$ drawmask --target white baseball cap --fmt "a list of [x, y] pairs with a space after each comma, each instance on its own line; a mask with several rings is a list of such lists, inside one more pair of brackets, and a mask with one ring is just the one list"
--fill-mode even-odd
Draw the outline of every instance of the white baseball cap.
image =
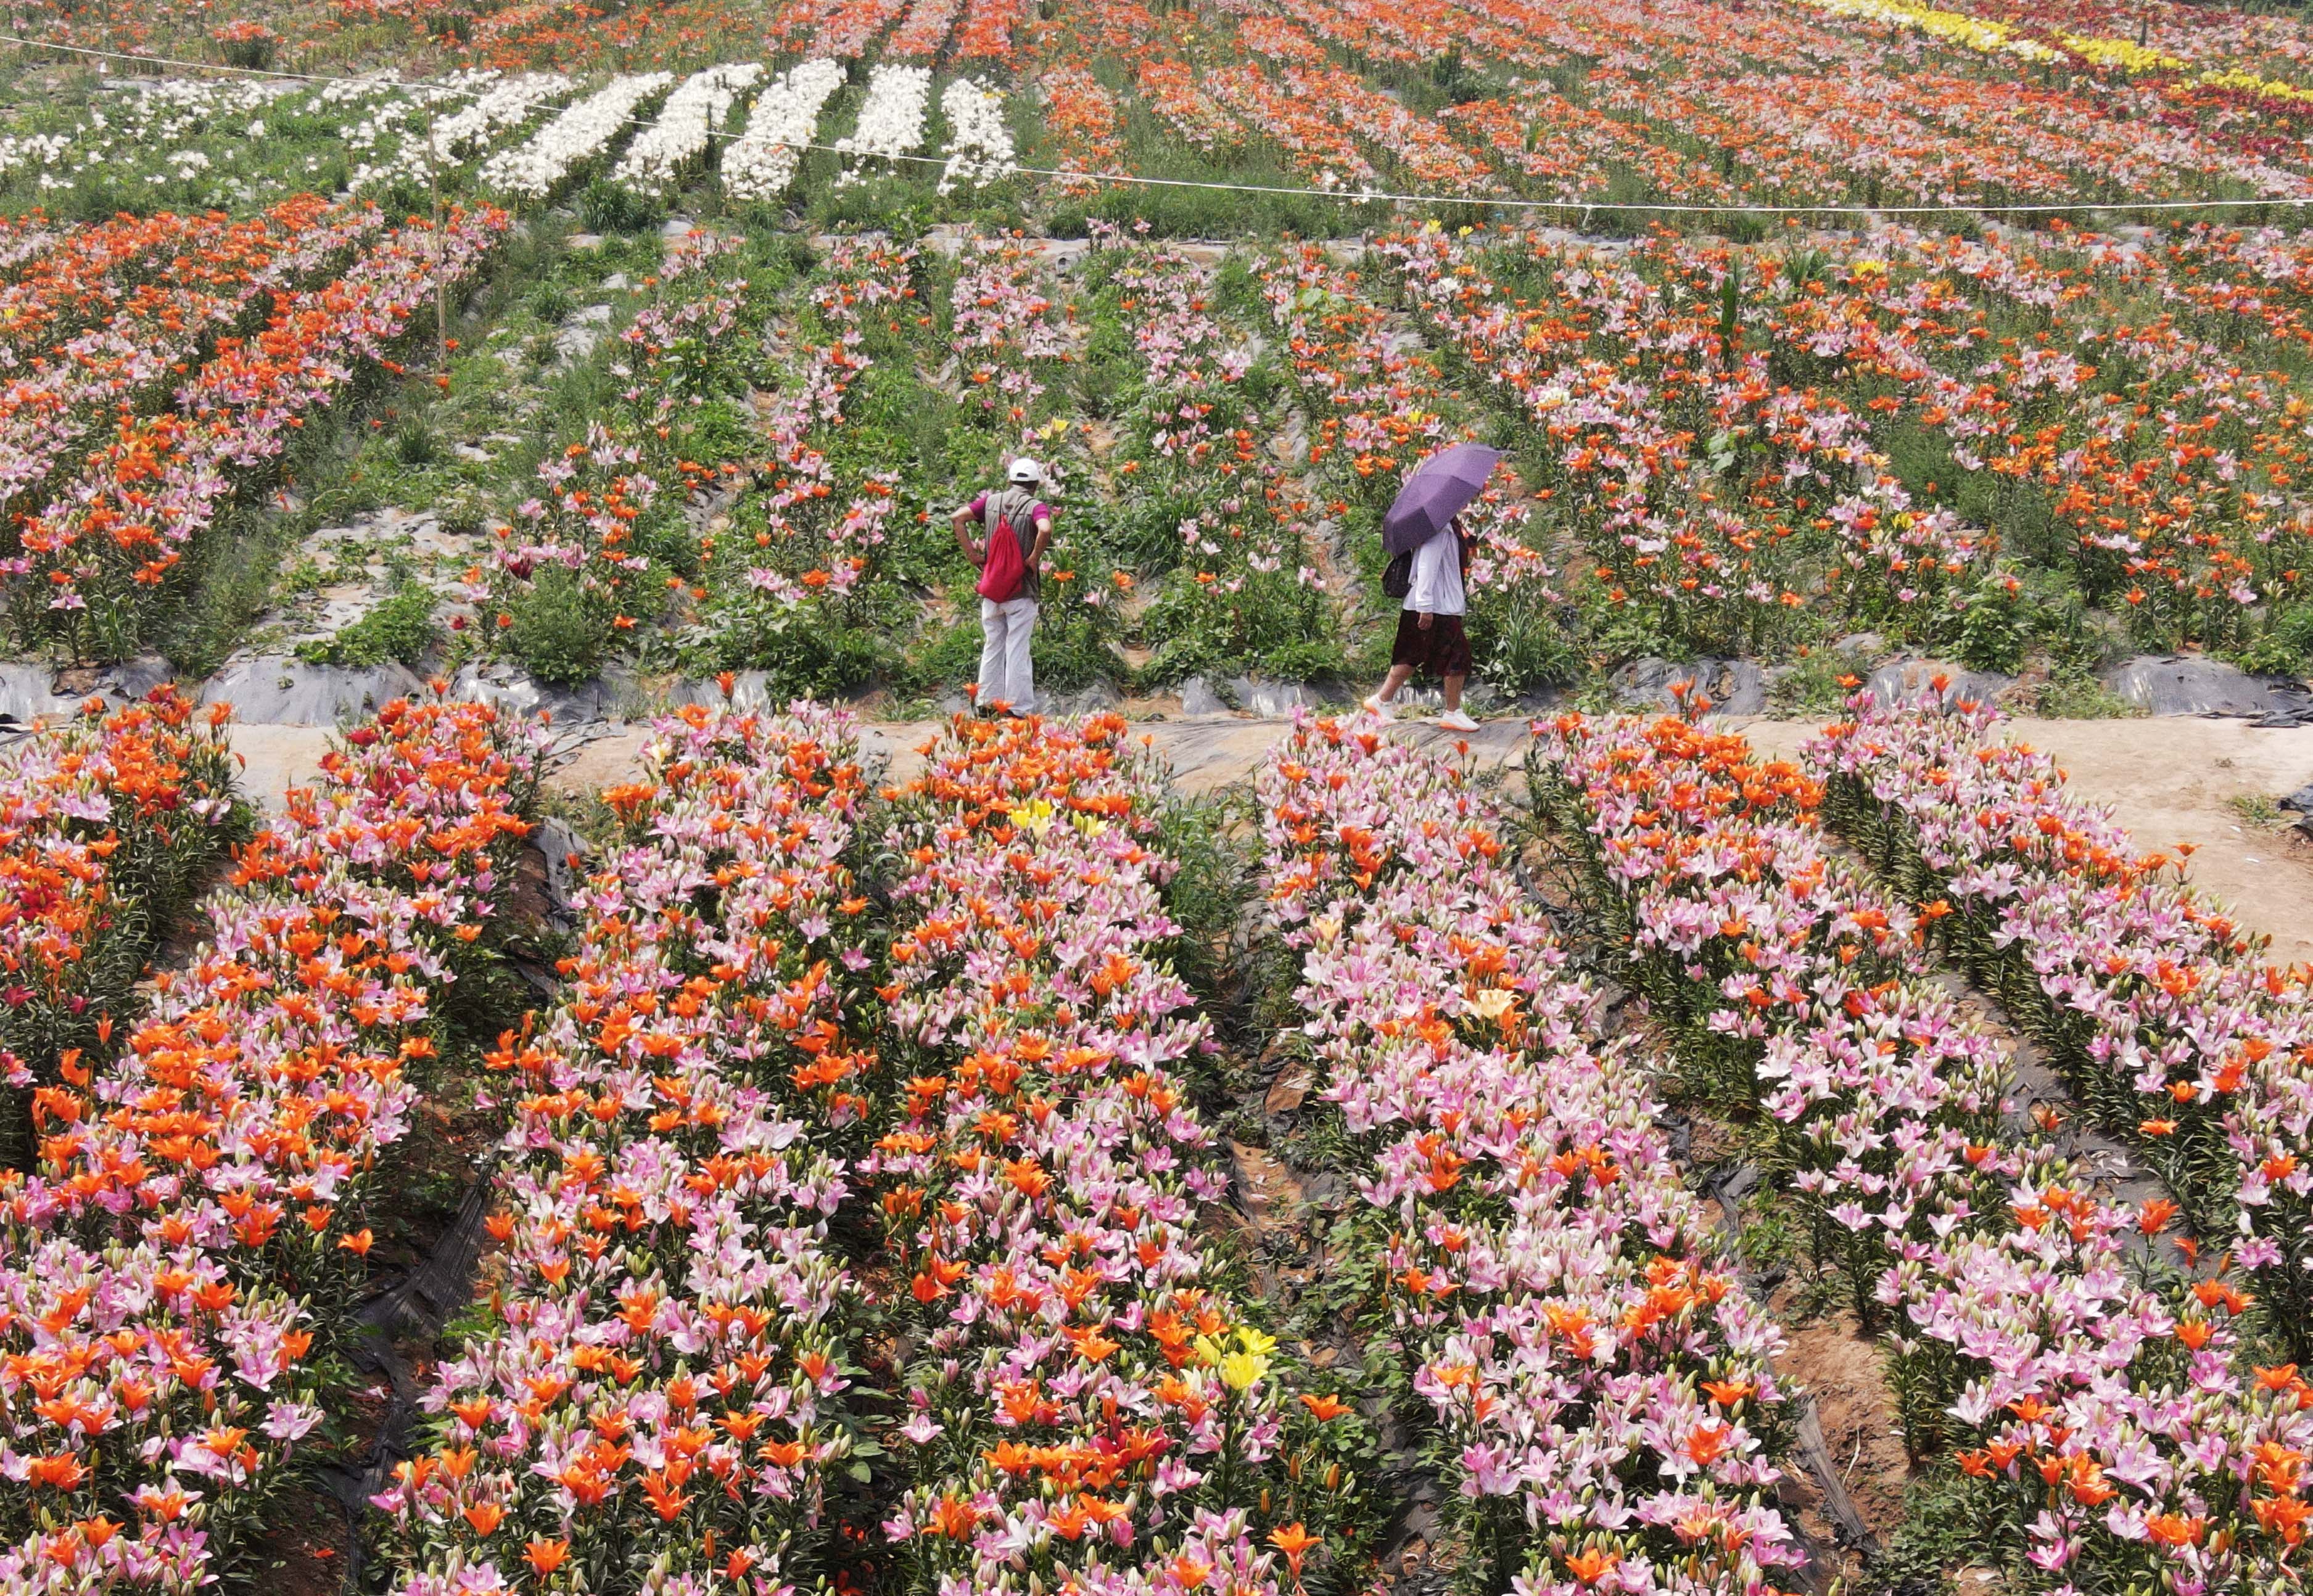
[[1022, 457], [1012, 460], [1008, 471], [1008, 481], [1016, 484], [1033, 484], [1041, 481], [1043, 473], [1041, 464], [1032, 458]]

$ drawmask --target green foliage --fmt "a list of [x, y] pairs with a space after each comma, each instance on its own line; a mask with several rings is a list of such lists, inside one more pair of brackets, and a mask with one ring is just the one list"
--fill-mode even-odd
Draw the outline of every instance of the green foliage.
[[1052, 583], [1048, 581], [1033, 640], [1033, 663], [1038, 694], [1077, 691], [1099, 683], [1117, 681], [1130, 673], [1111, 643], [1114, 626], [1111, 609], [1055, 599]]
[[940, 688], [970, 681], [975, 677], [983, 638], [977, 619], [955, 621], [934, 630], [908, 649], [901, 680], [904, 688], [918, 694], [928, 694]]
[[439, 439], [422, 417], [412, 416], [404, 419], [395, 432], [395, 454], [400, 464], [413, 469], [423, 468], [435, 462], [442, 452]]
[[226, 64], [247, 70], [260, 71], [269, 68], [273, 62], [278, 39], [268, 31], [226, 39], [221, 45]]
[[1181, 865], [1164, 888], [1167, 911], [1182, 929], [1170, 951], [1174, 967], [1209, 1004], [1219, 997], [1230, 973], [1230, 943], [1253, 886], [1247, 860], [1233, 843], [1231, 832], [1248, 820], [1243, 794], [1198, 798], [1174, 797], [1160, 813], [1159, 848]]
[[1825, 715], [1836, 713], [1843, 706], [1850, 689], [1842, 684], [1841, 678], [1864, 673], [1861, 662], [1831, 649], [1819, 647], [1802, 647], [1790, 667], [1774, 677], [1769, 686], [1770, 702], [1777, 711], [1792, 715]]
[[1579, 670], [1579, 658], [1556, 611], [1559, 606], [1535, 583], [1527, 583], [1506, 592], [1486, 590], [1473, 596], [1468, 620], [1475, 675], [1506, 697], [1517, 697], [1570, 681]]
[[1971, 669], [2012, 674], [2020, 668], [2034, 631], [2034, 609], [2027, 601], [2024, 581], [2006, 566], [1994, 566], [1968, 589], [1955, 592], [1938, 627], [1940, 641]]
[[2109, 642], [2069, 574], [2001, 562], [1985, 569], [1968, 585], [1952, 590], [1925, 627], [1925, 643], [1976, 670], [2017, 674], [2034, 651], [2045, 652], [2057, 672], [2086, 677], [2102, 664]]
[[1697, 650], [1663, 627], [1659, 615], [1650, 609], [1613, 603], [1605, 589], [1595, 584], [1583, 588], [1579, 608], [1579, 633], [1586, 643], [1590, 664], [1596, 670], [1609, 670], [1633, 660], [1652, 657], [1683, 660], [1693, 657]]
[[758, 439], [740, 405], [728, 396], [718, 395], [690, 408], [685, 415], [686, 434], [684, 457], [705, 465], [742, 459], [751, 452]]
[[603, 178], [590, 182], [576, 199], [581, 220], [589, 231], [601, 233], [637, 234], [656, 227], [666, 218], [664, 204], [644, 195], [627, 186]]
[[441, 636], [441, 629], [434, 618], [435, 595], [429, 590], [414, 583], [400, 587], [375, 608], [330, 637], [299, 644], [295, 655], [309, 663], [359, 667], [374, 666], [390, 660], [416, 668]]
[[793, 609], [766, 612], [750, 627], [729, 637], [727, 653], [732, 662], [766, 671], [774, 699], [790, 696], [840, 697], [864, 689], [890, 669], [892, 659], [875, 630], [836, 622], [818, 605], [806, 605]]
[[1338, 680], [1351, 674], [1349, 657], [1337, 636], [1325, 635], [1288, 640], [1263, 650], [1257, 662], [1261, 675], [1286, 682], [1310, 682]]
[[[1906, 1488], [1904, 1517], [1868, 1569], [1861, 1589], [1869, 1596], [1937, 1596], [1953, 1589], [1955, 1573], [1970, 1568], [1996, 1572], [2021, 1565], [2017, 1552], [2022, 1539], [2002, 1509], [2003, 1495], [1988, 1481], [1974, 1479], [1948, 1464], [1930, 1470]], [[1970, 1583], [1971, 1593], [1986, 1589]]]
[[1306, 675], [1332, 670], [1338, 662], [1329, 601], [1321, 590], [1300, 583], [1289, 571], [1261, 572], [1244, 567], [1227, 578], [1209, 571], [1175, 570], [1141, 618], [1141, 629], [1157, 645], [1145, 674], [1151, 682], [1175, 681], [1192, 674], [1237, 670], [1250, 664], [1283, 661]]
[[485, 529], [488, 519], [488, 501], [471, 487], [462, 487], [442, 497], [435, 506], [438, 523], [443, 531], [451, 536], [471, 537], [479, 535]]
[[2234, 660], [2243, 670], [2256, 673], [2302, 679], [2313, 666], [2313, 604], [2300, 604], [2279, 609], [2271, 618], [2261, 636], [2235, 653]]
[[2061, 668], [2032, 690], [2032, 709], [2035, 714], [2052, 718], [2108, 719], [2141, 717], [2146, 713], [2139, 706], [2117, 694], [2085, 671]]
[[550, 325], [558, 324], [577, 307], [567, 286], [550, 278], [542, 278], [532, 286], [524, 302], [524, 307], [537, 320]]
[[612, 636], [611, 618], [588, 601], [575, 575], [560, 565], [541, 567], [532, 583], [511, 601], [513, 625], [506, 633], [514, 653], [538, 680], [550, 686], [571, 686], [598, 676]]

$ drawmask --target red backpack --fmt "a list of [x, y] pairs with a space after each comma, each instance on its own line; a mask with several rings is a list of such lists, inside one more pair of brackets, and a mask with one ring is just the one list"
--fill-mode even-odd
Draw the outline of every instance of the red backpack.
[[997, 512], [994, 528], [987, 539], [982, 574], [975, 588], [980, 596], [993, 602], [1005, 603], [1018, 596], [1027, 574], [1025, 557], [1009, 514], [992, 504], [989, 508]]

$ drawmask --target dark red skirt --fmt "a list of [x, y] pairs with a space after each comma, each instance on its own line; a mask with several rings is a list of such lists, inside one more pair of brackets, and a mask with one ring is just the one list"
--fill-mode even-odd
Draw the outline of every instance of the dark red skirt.
[[1402, 609], [1391, 657], [1391, 664], [1408, 666], [1442, 677], [1468, 675], [1471, 665], [1471, 651], [1462, 615], [1438, 615], [1432, 617], [1429, 628], [1421, 628], [1418, 613]]

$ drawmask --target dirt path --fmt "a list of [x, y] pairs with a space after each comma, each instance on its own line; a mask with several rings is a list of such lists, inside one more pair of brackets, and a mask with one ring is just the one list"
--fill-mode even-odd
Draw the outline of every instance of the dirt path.
[[[2282, 795], [2313, 780], [2313, 729], [2260, 732], [2238, 720], [2050, 721], [2018, 719], [2010, 734], [2055, 755], [2080, 792], [2108, 805], [2140, 844], [2159, 847], [2194, 842], [2194, 879], [2232, 908], [2245, 924], [2273, 937], [2275, 956], [2289, 961], [2313, 960], [2313, 844], [2293, 830], [2260, 827], [2230, 805], [2234, 798]], [[1199, 794], [1248, 779], [1288, 722], [1218, 716], [1147, 723], [1140, 730], [1171, 762], [1182, 791]], [[312, 779], [329, 733], [318, 729], [237, 725], [233, 747], [248, 758], [247, 787], [269, 803], [289, 785]], [[592, 792], [633, 777], [646, 732], [630, 725], [587, 741], [551, 779], [567, 792]], [[938, 731], [934, 723], [875, 723], [865, 729], [870, 757], [886, 760], [889, 778], [904, 780], [921, 767], [918, 749]], [[1523, 757], [1526, 738], [1522, 720], [1491, 721], [1468, 740], [1487, 762], [1505, 765]], [[1763, 750], [1792, 753], [1814, 730], [1814, 723], [1756, 720], [1741, 727]], [[1435, 727], [1402, 724], [1392, 734], [1447, 744], [1457, 740]]]

